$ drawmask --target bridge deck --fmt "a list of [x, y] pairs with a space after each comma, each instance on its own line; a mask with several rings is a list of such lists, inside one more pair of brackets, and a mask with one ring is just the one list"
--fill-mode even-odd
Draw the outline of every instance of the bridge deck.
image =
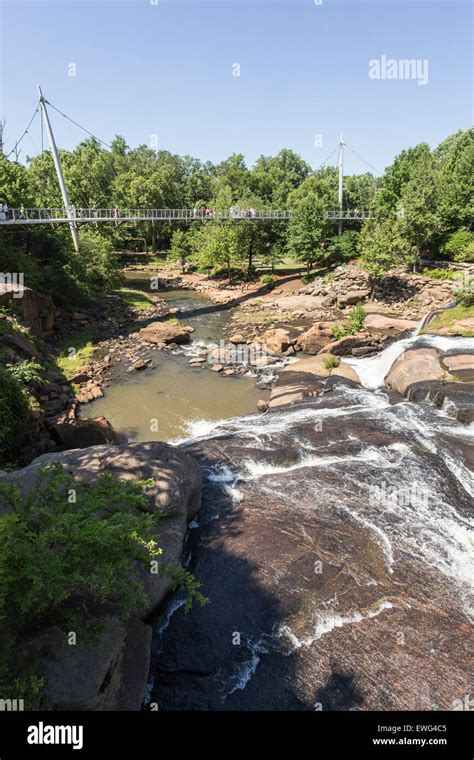
[[[14, 209], [10, 210], [8, 218], [0, 212], [0, 225], [25, 225], [74, 223], [78, 225], [90, 223], [111, 222], [118, 224], [122, 222], [139, 222], [144, 221], [169, 222], [182, 221], [186, 222], [211, 220], [218, 221], [289, 221], [292, 217], [292, 210], [244, 210], [240, 209], [218, 210], [182, 209], [101, 209], [72, 207], [69, 213], [64, 209], [28, 208], [21, 211]], [[372, 218], [370, 212], [359, 210], [353, 211], [329, 211], [326, 217], [330, 220], [362, 221], [368, 218]]]

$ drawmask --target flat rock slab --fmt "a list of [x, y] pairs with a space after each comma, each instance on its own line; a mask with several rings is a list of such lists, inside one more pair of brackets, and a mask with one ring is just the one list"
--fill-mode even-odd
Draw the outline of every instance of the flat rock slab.
[[274, 407], [293, 403], [302, 399], [306, 396], [315, 394], [321, 391], [324, 385], [324, 380], [331, 374], [330, 370], [326, 368], [324, 362], [330, 355], [326, 354], [306, 358], [290, 364], [285, 367], [272, 391], [269, 403], [269, 407]]
[[367, 315], [364, 324], [365, 329], [383, 334], [395, 334], [414, 330], [417, 326], [417, 321], [371, 313]]
[[[210, 439], [192, 444], [188, 449], [213, 472], [206, 485], [199, 529], [193, 530], [193, 570], [212, 603], [185, 614], [179, 609], [172, 617], [155, 654], [156, 699], [160, 710], [453, 710], [470, 690], [469, 654], [472, 647], [472, 630], [468, 614], [470, 580], [462, 570], [468, 557], [466, 528], [463, 518], [471, 502], [458, 476], [463, 455], [455, 440], [437, 434], [435, 452], [418, 431], [440, 419], [429, 407], [390, 403], [390, 399], [349, 387], [233, 425]], [[457, 466], [450, 470], [450, 456]]]

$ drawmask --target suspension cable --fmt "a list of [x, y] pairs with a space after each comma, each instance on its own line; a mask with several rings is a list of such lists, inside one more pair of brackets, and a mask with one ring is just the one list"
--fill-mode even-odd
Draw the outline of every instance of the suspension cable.
[[381, 175], [384, 173], [382, 172], [367, 161], [359, 154], [348, 145], [345, 143], [346, 147], [355, 155], [372, 169], [378, 174]]
[[14, 146], [10, 152], [4, 157], [8, 158], [13, 153], [14, 153], [20, 143], [26, 135], [35, 117], [39, 110], [39, 102], [26, 128], [19, 139], [16, 141]]
[[75, 125], [107, 147], [109, 148], [113, 147], [108, 143], [99, 138], [87, 129], [68, 116], [59, 109], [53, 105], [50, 101], [46, 100], [45, 102], [61, 115]]
[[329, 155], [312, 173], [314, 174], [326, 164], [338, 149], [339, 146], [337, 146]]

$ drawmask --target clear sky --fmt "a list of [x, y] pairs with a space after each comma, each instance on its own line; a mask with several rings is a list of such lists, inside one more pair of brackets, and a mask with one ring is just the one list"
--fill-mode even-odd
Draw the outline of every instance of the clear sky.
[[[157, 135], [159, 148], [218, 162], [234, 152], [243, 152], [249, 165], [261, 154], [274, 154], [285, 146], [298, 152], [316, 168], [337, 144], [341, 130], [349, 145], [381, 171], [401, 149], [425, 140], [434, 146], [450, 133], [473, 123], [472, 6], [467, 0], [371, 0], [364, 2], [353, 0], [247, 0], [63, 0], [59, 2], [2, 0], [0, 116], [7, 119], [4, 137], [7, 152], [25, 128], [37, 101], [36, 84], [41, 82], [45, 95], [53, 104], [109, 143], [116, 133], [124, 135], [130, 147], [149, 142]], [[370, 79], [369, 59], [394, 58], [428, 60], [428, 84], [420, 85], [416, 79]], [[53, 111], [51, 116], [59, 147], [72, 148], [85, 135]], [[40, 142], [39, 118], [22, 144], [22, 159], [39, 151]], [[356, 172], [368, 169], [354, 154], [347, 152], [347, 172]]]

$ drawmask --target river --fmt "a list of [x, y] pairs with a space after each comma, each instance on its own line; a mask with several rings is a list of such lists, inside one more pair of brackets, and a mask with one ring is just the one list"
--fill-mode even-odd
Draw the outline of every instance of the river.
[[[171, 442], [197, 435], [203, 430], [208, 430], [218, 421], [255, 411], [259, 399], [268, 397], [268, 392], [255, 386], [256, 377], [250, 375], [225, 378], [209, 369], [194, 368], [189, 365], [189, 360], [205, 347], [217, 346], [224, 337], [224, 328], [231, 315], [231, 310], [219, 306], [193, 290], [159, 290], [159, 295], [169, 306], [179, 308], [179, 319], [193, 327], [191, 343], [172, 352], [164, 351], [154, 353], [154, 367], [141, 372], [127, 373], [124, 365], [115, 371], [113, 382], [102, 398], [83, 407], [80, 417], [87, 418], [102, 415], [110, 421], [116, 431], [133, 441], [161, 440]], [[127, 286], [148, 290], [150, 284], [140, 273], [130, 273], [127, 277]]]

